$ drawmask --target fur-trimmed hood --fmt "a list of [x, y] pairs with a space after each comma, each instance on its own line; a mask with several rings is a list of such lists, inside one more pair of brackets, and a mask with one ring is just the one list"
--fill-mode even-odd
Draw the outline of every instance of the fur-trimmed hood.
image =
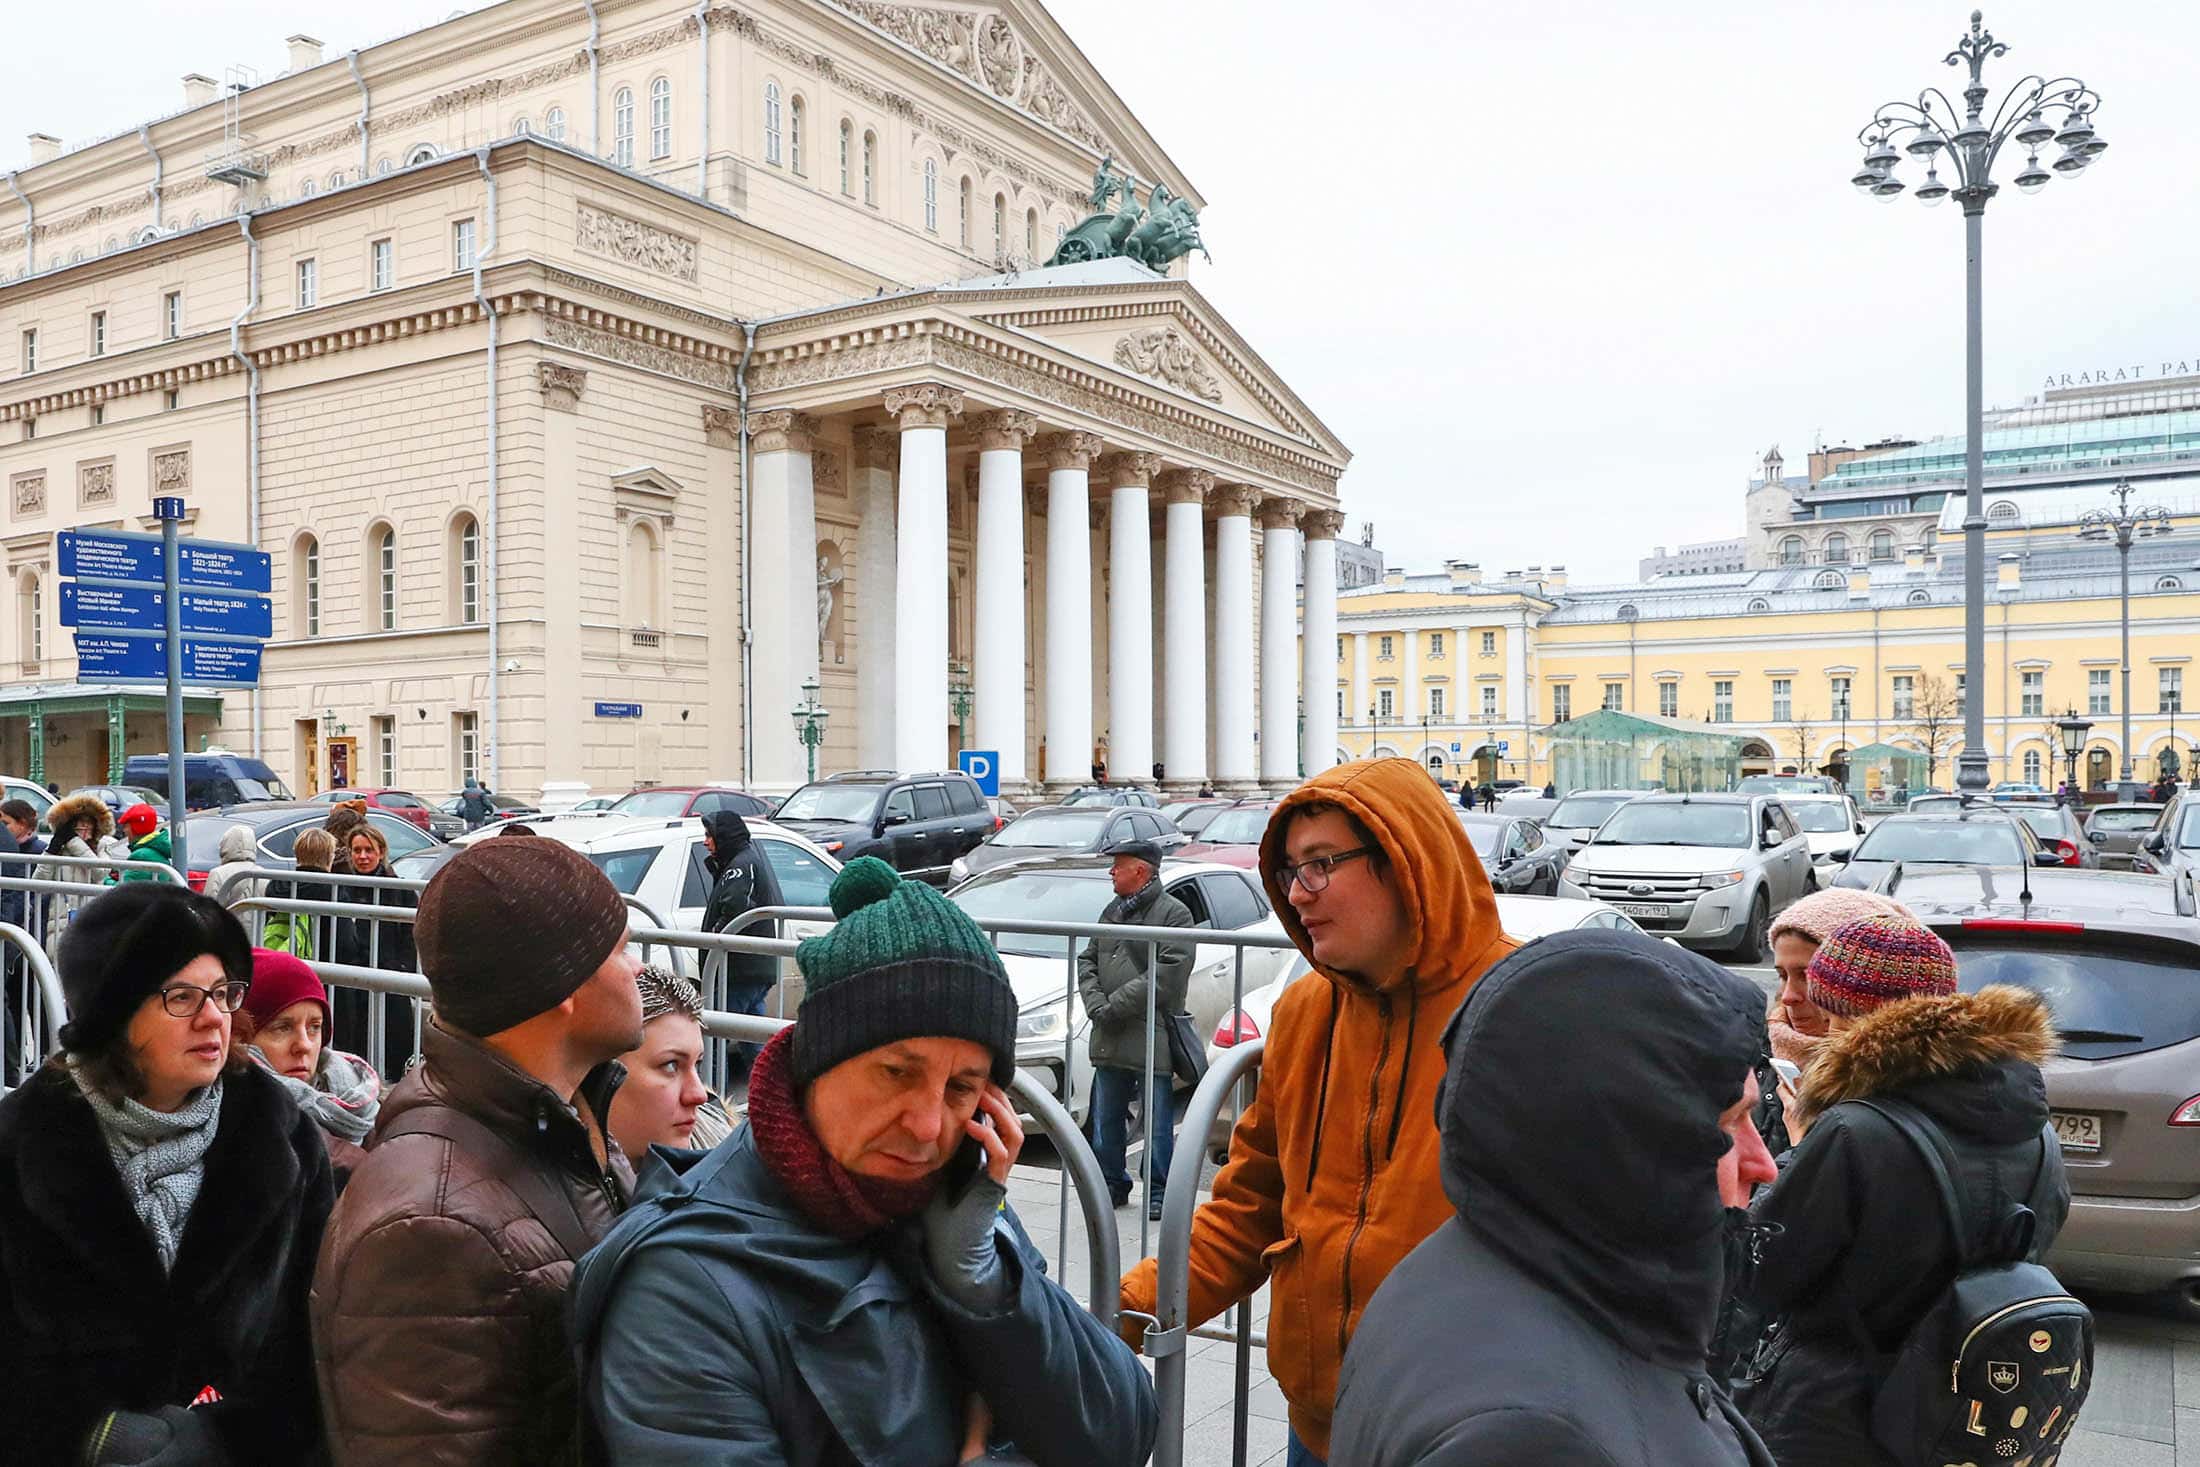
[[106, 839], [115, 832], [114, 813], [96, 795], [82, 794], [58, 800], [49, 808], [46, 818], [47, 828], [57, 836], [63, 836], [77, 820], [88, 816], [94, 820], [97, 839]]
[[1922, 1082], [2016, 1061], [2036, 1067], [2058, 1052], [2059, 1044], [2047, 1005], [2031, 990], [2009, 985], [1991, 985], [1975, 993], [1911, 998], [1884, 1005], [1828, 1040], [1804, 1076], [1798, 1099], [1799, 1119], [1806, 1125], [1838, 1103], [1899, 1091]]

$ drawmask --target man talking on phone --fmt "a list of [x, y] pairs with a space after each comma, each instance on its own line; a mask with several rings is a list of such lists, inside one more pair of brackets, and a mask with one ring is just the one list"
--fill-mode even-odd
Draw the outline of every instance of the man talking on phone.
[[795, 1023], [764, 1047], [751, 1072], [747, 1123], [708, 1154], [655, 1148], [643, 1165], [635, 1206], [574, 1274], [571, 1321], [581, 1351], [587, 1457], [622, 1467], [794, 1467], [833, 1462], [970, 1462], [1007, 1447], [1037, 1467], [1135, 1467], [1151, 1453], [1159, 1418], [1150, 1380], [1130, 1350], [1052, 1281], [1005, 1197], [1024, 1133], [1003, 1088], [1013, 1079], [1017, 1004], [999, 957], [975, 924], [940, 894], [864, 857], [838, 874], [829, 897], [838, 925], [796, 950], [807, 989]]

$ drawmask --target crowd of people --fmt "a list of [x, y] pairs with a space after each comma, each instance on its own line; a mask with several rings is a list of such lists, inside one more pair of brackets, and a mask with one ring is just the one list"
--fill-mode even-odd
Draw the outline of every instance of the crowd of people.
[[[1131, 1467], [1151, 1454], [1161, 1415], [1140, 1351], [1161, 1290], [1152, 1258], [1123, 1275], [1114, 1332], [1052, 1279], [1006, 1194], [1025, 1134], [1013, 1103], [1018, 1004], [994, 945], [953, 902], [874, 859], [852, 861], [832, 883], [833, 926], [795, 949], [805, 989], [795, 1021], [756, 1053], [738, 1120], [701, 1080], [703, 1000], [692, 982], [631, 955], [625, 904], [597, 866], [557, 840], [502, 837], [469, 846], [420, 892], [407, 948], [374, 938], [377, 966], [414, 958], [431, 991], [417, 1061], [392, 1084], [338, 1043], [341, 1007], [294, 944], [256, 948], [223, 904], [170, 883], [120, 884], [81, 907], [58, 947], [69, 1016], [58, 1055], [0, 1101], [0, 1433], [22, 1461], [101, 1464], [812, 1464], [1022, 1461], [1045, 1467]], [[1973, 1269], [2037, 1263], [2069, 1207], [2040, 1073], [2055, 1031], [2038, 995], [2006, 986], [1961, 993], [1948, 946], [1892, 900], [1845, 889], [1804, 898], [1774, 928], [1777, 993], [1673, 945], [1609, 929], [1514, 942], [1448, 798], [1410, 760], [1369, 760], [1318, 775], [1277, 805], [1259, 853], [1260, 877], [1310, 971], [1276, 1003], [1260, 1082], [1191, 1231], [1188, 1328], [1269, 1287], [1267, 1360], [1288, 1406], [1291, 1467], [1526, 1467], [1530, 1464], [1867, 1464], [2053, 1458], [2082, 1406], [2090, 1337], [2035, 1319], [1967, 1408], [1970, 1456], [1925, 1455], [1886, 1421], [1917, 1334]], [[1117, 1205], [1129, 1199], [1127, 1107], [1139, 1096], [1153, 1130], [1147, 1203], [1158, 1210], [1172, 1118], [1155, 1025], [1179, 1008], [1191, 945], [1101, 937], [1081, 955], [1079, 996], [1093, 1024], [1093, 1137]], [[1190, 926], [1158, 881], [1158, 851], [1117, 851], [1110, 924]], [[719, 926], [763, 900], [739, 822], [711, 830]], [[387, 869], [364, 825], [329, 841], [358, 877]], [[68, 835], [96, 851], [101, 822], [86, 811]]]

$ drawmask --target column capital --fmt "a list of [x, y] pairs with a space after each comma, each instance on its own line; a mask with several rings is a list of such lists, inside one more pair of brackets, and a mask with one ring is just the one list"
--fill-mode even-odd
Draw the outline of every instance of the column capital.
[[1305, 507], [1300, 501], [1278, 496], [1272, 496], [1262, 500], [1260, 520], [1264, 530], [1297, 530]]
[[1050, 470], [1088, 470], [1104, 448], [1104, 440], [1097, 434], [1078, 430], [1051, 434], [1037, 441], [1037, 450]]
[[1258, 492], [1251, 485], [1232, 483], [1218, 485], [1214, 494], [1218, 518], [1251, 517]]
[[1038, 421], [1034, 414], [1014, 409], [1001, 409], [984, 413], [977, 420], [980, 451], [1022, 451], [1037, 433]]
[[928, 427], [945, 428], [950, 419], [961, 416], [964, 409], [963, 394], [958, 390], [939, 383], [921, 383], [888, 389], [883, 393], [885, 410], [895, 418], [902, 430]]
[[1313, 509], [1306, 512], [1302, 518], [1302, 530], [1307, 540], [1335, 540], [1341, 532], [1345, 519], [1344, 512], [1336, 509]]
[[750, 414], [749, 429], [753, 451], [758, 453], [789, 452], [808, 453], [814, 450], [816, 439], [821, 427], [818, 419], [808, 414], [790, 410], [772, 410]]
[[899, 449], [898, 434], [892, 429], [866, 427], [856, 429], [852, 436], [853, 467], [860, 469], [893, 469], [897, 466]]
[[585, 390], [588, 374], [584, 369], [546, 360], [537, 364], [537, 382], [546, 406], [564, 412], [575, 412], [580, 398]]
[[1215, 489], [1216, 476], [1209, 471], [1193, 468], [1173, 468], [1160, 473], [1155, 480], [1155, 486], [1163, 492], [1168, 504], [1203, 504]]
[[740, 416], [737, 409], [704, 404], [701, 410], [702, 429], [707, 447], [738, 449], [740, 435]]
[[1108, 487], [1128, 487], [1149, 488], [1153, 477], [1161, 462], [1159, 455], [1146, 452], [1125, 451], [1106, 454], [1095, 465], [1098, 476]]

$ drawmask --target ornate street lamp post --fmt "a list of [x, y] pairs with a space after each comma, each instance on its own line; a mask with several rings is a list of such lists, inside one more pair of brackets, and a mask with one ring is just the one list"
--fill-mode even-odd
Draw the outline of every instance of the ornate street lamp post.
[[2172, 527], [2170, 510], [2161, 506], [2146, 506], [2133, 511], [2128, 502], [2134, 490], [2127, 480], [2118, 482], [2113, 491], [2119, 505], [2113, 513], [2103, 508], [2090, 511], [2080, 518], [2079, 538], [2096, 543], [2113, 541], [2119, 553], [2121, 642], [2121, 754], [2120, 783], [2127, 786], [2134, 780], [2131, 721], [2131, 674], [2129, 608], [2129, 556], [2135, 539], [2170, 534]]
[[[1967, 423], [1965, 544], [1966, 684], [1978, 694], [1964, 699], [1964, 743], [1957, 760], [1957, 789], [1984, 792], [1990, 780], [1984, 735], [1985, 625], [1981, 283], [1982, 215], [1987, 202], [1999, 191], [1990, 174], [2005, 144], [2014, 140], [2028, 155], [2014, 181], [2024, 192], [2036, 192], [2058, 174], [2075, 178], [2107, 147], [2092, 123], [2101, 98], [2079, 79], [2065, 76], [2049, 81], [2036, 74], [2023, 78], [1989, 114], [1982, 65], [2009, 49], [1981, 28], [1981, 12], [1972, 12], [1970, 32], [1944, 60], [1969, 69], [1961, 111], [1938, 87], [1921, 90], [1915, 103], [1883, 103], [1857, 137], [1866, 154], [1851, 183], [1865, 194], [1889, 200], [1906, 190], [1895, 171], [1904, 153], [1924, 161], [1928, 171], [1914, 192], [1928, 207], [1953, 196], [1963, 207], [1967, 247], [1966, 316]], [[2039, 148], [2052, 143], [2062, 149], [2048, 170], [2039, 162]], [[1942, 160], [1951, 164], [1953, 183], [1941, 181], [1936, 170]]]
[[817, 698], [822, 685], [816, 677], [810, 677], [800, 685], [805, 697], [791, 711], [797, 738], [805, 748], [807, 756], [807, 779], [813, 783], [817, 777], [817, 755], [824, 738], [830, 711]]
[[2077, 774], [2077, 761], [2092, 727], [2091, 721], [2080, 717], [2073, 708], [2063, 718], [2056, 721], [2055, 726], [2059, 731], [2065, 754], [2068, 772], [2065, 782], [2074, 799], [2079, 789]]

